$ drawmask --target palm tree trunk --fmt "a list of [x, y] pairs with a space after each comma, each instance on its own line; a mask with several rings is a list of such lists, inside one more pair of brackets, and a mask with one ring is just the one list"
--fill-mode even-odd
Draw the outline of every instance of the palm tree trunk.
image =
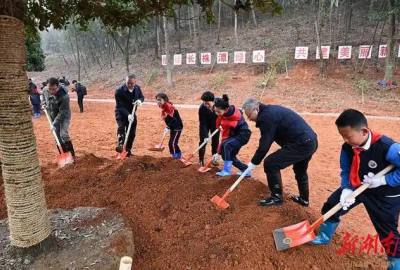
[[[22, 18], [21, 14], [13, 14], [14, 9], [10, 7], [10, 12], [6, 14], [11, 16], [0, 16], [0, 133], [0, 155], [2, 159], [2, 173], [4, 184], [11, 244], [18, 247], [28, 247], [36, 245], [48, 237], [51, 232], [51, 228], [48, 216], [43, 185], [41, 175], [29, 105], [26, 93], [27, 78], [25, 67], [24, 23], [17, 18]], [[11, 6], [23, 5], [21, 0], [11, 2]]]

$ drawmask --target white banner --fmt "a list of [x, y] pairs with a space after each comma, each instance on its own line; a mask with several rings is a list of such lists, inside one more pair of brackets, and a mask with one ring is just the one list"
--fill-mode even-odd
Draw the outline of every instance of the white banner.
[[387, 46], [386, 44], [384, 45], [380, 45], [379, 48], [378, 58], [386, 58], [387, 54]]
[[217, 52], [217, 64], [228, 64], [229, 56], [228, 52]]
[[[329, 59], [330, 55], [330, 46], [321, 46], [322, 56], [323, 54], [323, 59]], [[320, 59], [320, 51], [319, 47], [316, 47], [316, 59]]]
[[264, 63], [265, 61], [265, 50], [254, 50], [252, 55], [252, 59], [253, 63]]
[[182, 65], [182, 54], [174, 54], [173, 63], [175, 65]]
[[201, 53], [201, 58], [200, 60], [201, 64], [211, 64], [211, 53]]
[[186, 56], [186, 64], [191, 65], [197, 64], [196, 63], [196, 53], [187, 53]]
[[339, 46], [338, 51], [338, 59], [351, 59], [352, 47], [353, 46]]
[[235, 51], [234, 54], [234, 63], [239, 64], [246, 63], [246, 52], [244, 51]]
[[372, 54], [373, 45], [360, 45], [359, 48], [359, 59], [370, 59]]
[[162, 62], [161, 60], [162, 66], [166, 66], [167, 64], [167, 59], [166, 55], [162, 55], [161, 58]]
[[295, 59], [300, 60], [306, 60], [308, 57], [308, 47], [296, 47], [295, 50]]

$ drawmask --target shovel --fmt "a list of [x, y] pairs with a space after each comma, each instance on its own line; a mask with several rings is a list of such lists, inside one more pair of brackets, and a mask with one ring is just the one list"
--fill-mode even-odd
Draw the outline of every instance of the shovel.
[[154, 147], [147, 149], [150, 151], [162, 152], [165, 148], [163, 145], [163, 143], [167, 133], [168, 133], [168, 130], [165, 129], [163, 133], [162, 138], [160, 144], [156, 144]]
[[230, 206], [226, 199], [228, 196], [239, 184], [246, 176], [251, 170], [250, 168], [247, 168], [241, 175], [227, 191], [226, 191], [222, 197], [220, 197], [217, 195], [214, 196], [211, 200], [216, 206], [222, 209], [225, 209], [229, 207]]
[[206, 163], [206, 164], [198, 169], [199, 172], [203, 173], [207, 172], [211, 170], [212, 158]]
[[182, 162], [183, 162], [185, 167], [189, 166], [193, 164], [191, 161], [191, 160], [198, 151], [207, 144], [208, 140], [209, 142], [213, 136], [218, 133], [219, 129], [215, 129], [213, 133], [207, 138], [206, 138], [200, 146], [192, 153], [186, 159], [182, 157], [180, 160]]
[[74, 158], [73, 158], [71, 153], [69, 152], [64, 152], [59, 139], [55, 131], [50, 117], [46, 107], [44, 105], [43, 108], [42, 108], [45, 113], [47, 119], [49, 123], [52, 134], [55, 139], [57, 147], [59, 152], [59, 156], [56, 159], [57, 165], [58, 163], [59, 168], [61, 168], [69, 164], [71, 164], [74, 162]]
[[[296, 224], [282, 228], [273, 230], [273, 235], [276, 247], [278, 251], [285, 250], [297, 246], [304, 244], [315, 239], [314, 230], [320, 226], [324, 222], [337, 212], [342, 209], [343, 206], [339, 203], [338, 203], [326, 213], [317, 220], [314, 223], [310, 225], [309, 221], [306, 220]], [[363, 184], [351, 193], [348, 198], [355, 198], [363, 192], [369, 187], [369, 184]], [[379, 177], [384, 175], [394, 168], [394, 165], [390, 165], [380, 172], [375, 176]]]
[[[120, 159], [123, 160], [127, 158], [128, 153], [126, 149], [126, 147], [130, 132], [132, 125], [133, 121], [134, 123], [134, 117], [129, 123], [128, 128], [126, 133], [124, 142], [123, 147], [123, 149], [121, 153], [117, 153], [116, 155], [116, 159]], [[135, 101], [134, 104], [132, 111], [133, 116], [135, 117], [136, 107], [137, 109], [137, 104]]]

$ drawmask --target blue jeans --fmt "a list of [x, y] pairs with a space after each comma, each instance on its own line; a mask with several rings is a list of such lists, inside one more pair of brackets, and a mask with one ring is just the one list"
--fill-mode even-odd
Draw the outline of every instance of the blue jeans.
[[225, 139], [221, 144], [221, 155], [223, 160], [226, 161], [232, 161], [234, 166], [240, 170], [241, 171], [243, 171], [247, 169], [247, 165], [243, 163], [236, 157], [240, 150], [243, 145], [239, 140], [234, 137], [230, 137], [232, 138]]

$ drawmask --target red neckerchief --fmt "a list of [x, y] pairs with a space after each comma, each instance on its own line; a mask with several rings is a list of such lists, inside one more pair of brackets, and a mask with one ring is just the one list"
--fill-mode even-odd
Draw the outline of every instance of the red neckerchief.
[[159, 106], [162, 110], [161, 114], [164, 119], [169, 115], [171, 117], [173, 117], [175, 109], [172, 103], [170, 102], [165, 102], [163, 105]]
[[[364, 148], [360, 147], [356, 147], [354, 148], [353, 149], [353, 157], [349, 176], [350, 182], [352, 186], [356, 188], [361, 185], [361, 181], [359, 176], [360, 160], [360, 153], [365, 150]], [[376, 133], [371, 132], [371, 145], [378, 141], [381, 137], [381, 135]]]

